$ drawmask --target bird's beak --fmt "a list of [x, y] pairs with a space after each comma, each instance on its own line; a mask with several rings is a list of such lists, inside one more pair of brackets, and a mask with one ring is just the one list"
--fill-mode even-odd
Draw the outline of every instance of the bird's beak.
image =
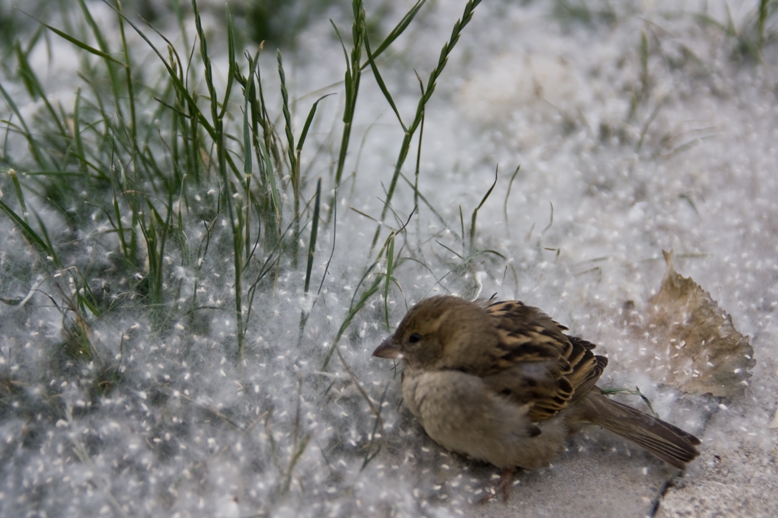
[[393, 359], [401, 359], [403, 355], [398, 344], [392, 339], [395, 337], [390, 337], [383, 341], [379, 346], [373, 353], [372, 355], [376, 357], [382, 358]]

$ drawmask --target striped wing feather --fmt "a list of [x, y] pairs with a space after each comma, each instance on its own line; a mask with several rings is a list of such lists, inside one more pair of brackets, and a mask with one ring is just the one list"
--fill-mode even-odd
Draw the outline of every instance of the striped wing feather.
[[489, 372], [479, 373], [490, 388], [521, 404], [532, 403], [528, 416], [534, 421], [541, 421], [555, 416], [559, 411], [576, 402], [593, 388], [607, 364], [607, 358], [593, 355], [594, 344], [576, 337], [569, 337], [563, 333], [566, 329], [538, 309], [516, 301], [503, 301], [490, 304], [485, 308], [492, 318], [500, 340], [495, 359]]

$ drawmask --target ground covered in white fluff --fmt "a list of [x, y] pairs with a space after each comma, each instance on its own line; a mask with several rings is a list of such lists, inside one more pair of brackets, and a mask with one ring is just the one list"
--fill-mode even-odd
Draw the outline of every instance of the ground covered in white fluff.
[[[159, 332], [152, 311], [138, 301], [89, 323], [90, 339], [116, 374], [110, 391], [94, 391], [97, 363], [73, 360], [60, 353], [69, 320], [62, 316], [73, 286], [58, 283], [5, 213], [0, 214], [0, 296], [23, 304], [0, 303], [0, 509], [2, 516], [358, 516], [557, 514], [565, 511], [604, 516], [711, 514], [767, 515], [777, 507], [776, 444], [778, 261], [778, 90], [775, 14], [767, 19], [767, 42], [756, 49], [756, 2], [533, 2], [484, 2], [462, 34], [426, 110], [418, 183], [423, 198], [394, 245], [397, 258], [387, 300], [390, 328], [386, 326], [383, 285], [356, 316], [326, 367], [322, 367], [341, 323], [374, 277], [361, 280], [390, 231], [400, 229], [414, 209], [414, 192], [401, 177], [377, 247], [370, 248], [403, 134], [368, 67], [363, 73], [351, 153], [336, 201], [337, 211], [320, 230], [312, 285], [323, 287], [316, 298], [303, 294], [305, 261], [284, 263], [277, 278], [258, 292], [251, 311], [245, 360], [236, 362], [229, 233], [216, 234], [200, 266], [186, 266], [172, 250], [167, 274], [183, 302], [198, 292], [201, 309]], [[660, 416], [702, 437], [701, 458], [668, 488], [675, 472], [644, 453], [598, 431], [578, 437], [550, 468], [519, 474], [509, 503], [474, 506], [496, 471], [443, 451], [428, 438], [400, 404], [399, 373], [370, 354], [416, 300], [441, 292], [518, 299], [541, 308], [582, 337], [597, 343], [611, 360], [600, 386], [641, 389]], [[644, 314], [666, 271], [662, 250], [674, 250], [676, 269], [706, 289], [750, 341], [757, 361], [744, 395], [724, 399], [684, 394], [661, 370], [646, 368], [645, 358], [665, 351], [628, 330], [625, 307]], [[296, 49], [283, 51], [297, 129], [303, 126], [310, 104], [323, 93], [337, 93], [321, 102], [304, 157], [306, 199], [312, 198], [318, 177], [331, 197], [343, 103], [343, 51], [324, 15], [298, 35]], [[465, 3], [449, 1], [425, 4], [408, 31], [377, 63], [404, 119], [411, 117], [420, 93], [415, 70], [425, 82]], [[98, 213], [93, 228], [72, 229], [59, 212], [40, 213], [51, 235], [62, 235], [63, 256], [118, 294], [133, 280], [114, 276], [110, 253], [118, 245]], [[65, 110], [71, 110], [78, 82], [75, 48], [58, 40], [54, 50], [41, 43], [35, 66]], [[278, 99], [274, 52], [261, 59], [269, 105]], [[203, 19], [218, 51], [224, 16], [214, 7]], [[386, 9], [378, 26], [386, 32], [412, 4], [403, 0]], [[41, 102], [22, 103], [22, 87], [10, 82], [4, 87], [27, 114], [42, 109]], [[193, 244], [203, 240], [203, 222], [192, 212], [184, 233]], [[493, 182], [498, 167], [496, 187], [478, 213], [473, 244], [469, 240], [471, 216]], [[23, 165], [26, 147], [7, 144], [2, 152]], [[349, 37], [348, 9], [332, 13], [344, 37]], [[14, 205], [14, 186], [6, 176], [1, 183], [3, 202]], [[103, 24], [115, 23], [105, 6], [89, 4]], [[175, 22], [162, 20], [159, 29], [178, 43]], [[416, 145], [402, 172], [413, 182]], [[302, 337], [298, 337], [301, 311], [311, 311]], [[142, 39], [129, 35], [139, 53], [146, 53]], [[214, 58], [218, 82], [227, 73]], [[0, 118], [9, 120], [11, 108], [5, 103]], [[239, 122], [241, 104], [229, 107]], [[387, 269], [385, 259], [370, 274]]]

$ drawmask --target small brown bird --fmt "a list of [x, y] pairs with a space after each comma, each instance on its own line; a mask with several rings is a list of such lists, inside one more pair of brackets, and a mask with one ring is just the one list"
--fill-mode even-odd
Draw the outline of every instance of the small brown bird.
[[445, 448], [492, 464], [505, 470], [500, 486], [506, 496], [511, 473], [516, 468], [535, 468], [545, 465], [564, 445], [566, 438], [582, 424], [599, 425], [642, 447], [681, 470], [699, 454], [695, 446], [701, 443], [696, 437], [668, 423], [610, 399], [595, 385], [609, 360], [593, 354], [594, 344], [564, 333], [566, 329], [541, 311], [515, 300], [481, 304], [452, 296], [439, 296], [422, 300], [407, 313], [394, 334], [374, 350], [373, 357], [403, 359], [402, 393], [405, 403], [430, 437]]

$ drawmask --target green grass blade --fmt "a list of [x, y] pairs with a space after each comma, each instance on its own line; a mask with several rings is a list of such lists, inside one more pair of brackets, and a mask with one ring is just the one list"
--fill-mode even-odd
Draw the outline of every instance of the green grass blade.
[[17, 172], [13, 169], [9, 169], [8, 173], [11, 178], [17, 198], [19, 202], [23, 220], [28, 223], [27, 214], [27, 209], [23, 192], [20, 181], [19, 181]]
[[[376, 58], [381, 54], [402, 34], [412, 21], [421, 8], [426, 2], [426, 0], [418, 0], [416, 4], [410, 9], [376, 49], [375, 53], [372, 54], [372, 59]], [[369, 64], [369, 62], [365, 62], [360, 68], [364, 70]]]
[[290, 165], [291, 175], [291, 179], [296, 198], [299, 194], [299, 170], [297, 163], [295, 152], [296, 147], [292, 127], [291, 113], [289, 107], [288, 91], [286, 85], [286, 78], [283, 66], [282, 54], [278, 49], [277, 54], [278, 71], [280, 79], [280, 86], [282, 98], [282, 110], [285, 123], [285, 132], [287, 140], [287, 153]]
[[471, 250], [473, 247], [473, 242], [475, 237], [476, 229], [476, 224], [477, 214], [480, 209], [486, 201], [492, 192], [497, 183], [498, 177], [498, 168], [495, 171], [495, 177], [494, 181], [484, 196], [479, 204], [475, 209], [472, 214], [471, 220], [470, 235], [470, 244]]
[[304, 285], [304, 292], [308, 294], [315, 252], [318, 232], [320, 209], [321, 187], [321, 179], [318, 179], [317, 184], [312, 222], [312, 226], [308, 254], [308, 259], [306, 269], [306, 273]]
[[322, 371], [326, 371], [329, 362], [341, 338], [352, 322], [354, 318], [365, 305], [370, 298], [379, 290], [383, 277], [378, 274], [368, 288], [364, 291], [356, 302], [350, 307], [348, 312], [337, 333], [336, 338], [328, 351], [322, 366]]
[[450, 227], [446, 219], [442, 216], [422, 193], [418, 189], [405, 175], [401, 173], [402, 178], [414, 192], [418, 197], [432, 212], [438, 219], [443, 226], [445, 228], [451, 231], [454, 236], [458, 239], [463, 239], [464, 233], [460, 234], [456, 234], [458, 233]]
[[[424, 115], [424, 110], [434, 92], [437, 81], [444, 69], [449, 56], [459, 39], [464, 29], [472, 18], [475, 8], [479, 5], [481, 0], [469, 0], [465, 6], [462, 16], [454, 25], [450, 39], [444, 45], [439, 56], [438, 63], [431, 73], [424, 93], [418, 102], [416, 113], [413, 123], [407, 128], [395, 165], [394, 173], [386, 196], [381, 214], [381, 222], [385, 219], [391, 205], [392, 200], [401, 171], [408, 154], [412, 138]], [[371, 246], [374, 247], [380, 234], [380, 225], [376, 230]]]
[[[33, 211], [37, 221], [42, 237], [38, 237], [38, 240], [45, 243], [45, 250], [48, 254], [47, 260], [50, 257], [52, 261], [58, 268], [63, 268], [63, 264], [60, 260], [55, 247], [52, 242], [45, 225], [37, 212]], [[28, 229], [32, 230], [29, 226]]]
[[366, 27], [363, 38], [369, 64], [380, 89], [396, 116], [404, 132], [407, 132], [407, 128], [403, 122], [395, 103], [381, 75], [375, 62], [373, 54], [371, 52]]
[[116, 59], [109, 54], [91, 46], [74, 37], [73, 37], [62, 31], [50, 25], [44, 23], [43, 25], [48, 29], [77, 47], [103, 59], [124, 67], [126, 64]]
[[508, 184], [508, 185], [503, 207], [506, 226], [510, 235], [510, 226], [508, 218], [508, 210], [507, 208], [513, 182], [520, 171], [521, 165], [519, 165], [515, 170]]
[[[19, 119], [19, 123], [21, 126], [21, 131], [20, 131], [27, 141], [37, 164], [43, 169], [53, 169], [45, 158], [44, 154], [40, 147], [38, 140], [34, 138], [25, 120], [22, 116], [16, 104], [2, 85], [0, 82], [0, 94], [5, 100], [14, 115]], [[6, 124], [11, 125], [7, 121]]]
[[47, 239], [44, 239], [36, 232], [30, 226], [24, 219], [20, 217], [7, 205], [0, 199], [0, 207], [18, 227], [27, 241], [42, 253], [51, 257], [56, 257], [56, 254], [50, 245]]
[[321, 100], [336, 94], [332, 93], [331, 94], [327, 94], [321, 97], [314, 102], [311, 108], [307, 117], [296, 148], [296, 149], [299, 154], [302, 150], [303, 146], [317, 110], [317, 106]]
[[362, 39], [365, 31], [365, 12], [361, 0], [353, 0], [352, 4], [354, 15], [352, 26], [352, 47], [350, 59], [347, 55], [347, 66], [344, 81], [346, 96], [343, 119], [344, 124], [335, 176], [335, 185], [337, 189], [341, 182], [348, 150], [358, 95], [361, 77], [361, 71], [360, 64], [363, 41]]
[[229, 9], [229, 5], [225, 4], [225, 11], [227, 27], [228, 57], [228, 63], [227, 84], [225, 88], [221, 110], [218, 115], [218, 119], [223, 119], [229, 105], [228, 101], [230, 98], [235, 78], [235, 73], [237, 66], [235, 55], [235, 33], [233, 20]]
[[389, 318], [389, 307], [388, 300], [389, 290], [394, 264], [394, 247], [395, 243], [394, 234], [392, 234], [389, 239], [389, 244], [387, 252], [387, 267], [385, 277], [384, 299], [385, 319], [387, 329], [391, 329]]

